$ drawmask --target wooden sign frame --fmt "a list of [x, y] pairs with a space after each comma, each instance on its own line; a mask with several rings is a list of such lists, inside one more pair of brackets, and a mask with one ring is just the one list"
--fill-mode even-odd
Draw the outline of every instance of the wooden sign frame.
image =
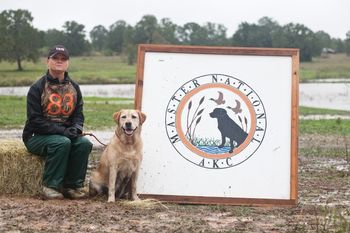
[[[135, 98], [135, 108], [145, 112], [148, 117], [143, 127], [144, 155], [138, 182], [138, 192], [141, 198], [155, 198], [159, 200], [178, 203], [203, 204], [251, 205], [260, 206], [292, 206], [298, 203], [298, 179], [297, 175], [298, 165], [298, 117], [299, 49], [187, 46], [160, 45], [139, 44]], [[185, 122], [192, 110], [193, 122], [196, 113], [196, 121], [204, 124], [204, 116], [211, 125], [214, 121], [213, 112], [204, 114], [204, 108], [200, 111], [199, 105], [203, 104], [204, 100], [213, 109], [220, 108], [232, 113], [230, 118], [236, 117], [236, 125], [241, 125], [237, 132], [244, 128], [245, 122], [244, 142], [238, 143], [238, 139], [230, 139], [231, 146], [226, 139], [225, 147], [232, 148], [223, 154], [209, 154], [195, 148], [189, 142], [190, 132], [173, 134], [169, 131], [189, 128], [189, 124]], [[220, 91], [242, 105], [246, 104], [244, 121], [229, 105], [220, 105], [220, 99], [208, 98]], [[220, 184], [205, 187], [208, 183], [220, 180], [230, 180], [232, 177], [236, 182], [224, 181]], [[232, 162], [247, 150], [251, 150], [244, 159]], [[198, 106], [196, 111], [190, 109], [196, 102]], [[204, 176], [203, 185], [197, 182]], [[212, 133], [218, 135], [219, 131], [215, 128]], [[194, 152], [183, 152], [189, 148]], [[203, 95], [201, 100], [198, 92]], [[176, 108], [170, 108], [173, 103]], [[171, 121], [174, 116], [177, 120]], [[264, 108], [258, 109], [257, 105]], [[235, 154], [236, 156], [226, 157]]]

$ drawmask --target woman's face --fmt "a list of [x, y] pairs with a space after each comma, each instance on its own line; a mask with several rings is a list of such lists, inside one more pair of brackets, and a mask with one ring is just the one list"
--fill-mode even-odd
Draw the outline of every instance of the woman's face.
[[58, 54], [53, 56], [49, 58], [48, 58], [47, 62], [48, 68], [49, 70], [55, 72], [55, 73], [59, 73], [63, 72], [63, 73], [68, 70], [69, 65], [69, 61], [65, 56], [61, 54]]

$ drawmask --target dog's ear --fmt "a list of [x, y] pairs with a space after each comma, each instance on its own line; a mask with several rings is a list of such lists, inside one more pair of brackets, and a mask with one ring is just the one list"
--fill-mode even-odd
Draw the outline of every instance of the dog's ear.
[[113, 115], [113, 118], [116, 123], [119, 124], [120, 114], [121, 116], [121, 111], [117, 111], [119, 112], [115, 112]]
[[138, 116], [139, 114], [140, 124], [142, 125], [146, 119], [146, 115], [142, 112], [139, 110], [137, 110]]

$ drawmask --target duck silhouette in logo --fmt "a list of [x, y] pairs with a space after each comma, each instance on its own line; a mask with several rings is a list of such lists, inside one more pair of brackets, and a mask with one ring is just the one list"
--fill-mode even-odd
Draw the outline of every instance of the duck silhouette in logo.
[[[248, 134], [237, 124], [229, 117], [226, 110], [221, 108], [216, 108], [209, 114], [211, 118], [216, 118], [218, 123], [218, 128], [221, 134], [221, 145], [217, 146], [220, 148], [224, 147], [224, 146], [226, 142], [226, 138], [229, 138], [230, 142], [230, 148], [229, 153], [232, 153], [235, 147], [239, 147], [245, 140], [247, 138]], [[236, 142], [236, 146], [235, 146], [234, 142]]]
[[236, 100], [235, 99], [236, 105], [234, 108], [230, 106], [227, 106], [227, 108], [231, 110], [236, 114], [241, 113], [242, 111], [241, 105], [240, 101]]
[[218, 90], [219, 95], [218, 99], [209, 98], [211, 99], [208, 99], [214, 101], [217, 105], [221, 105], [225, 103], [224, 96], [223, 98], [223, 93], [219, 91]]

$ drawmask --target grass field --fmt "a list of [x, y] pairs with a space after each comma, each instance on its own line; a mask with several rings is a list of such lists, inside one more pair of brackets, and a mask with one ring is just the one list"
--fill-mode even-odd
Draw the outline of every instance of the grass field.
[[[350, 136], [350, 121], [341, 119], [340, 117], [336, 119], [332, 119], [326, 120], [328, 119], [314, 120], [300, 120], [299, 129], [300, 134], [314, 134], [327, 135]], [[299, 114], [302, 116], [314, 115], [345, 116], [350, 116], [350, 111], [340, 110], [336, 110], [317, 108], [306, 107], [300, 106], [299, 109]]]
[[[117, 84], [134, 83], [136, 74], [136, 66], [130, 66], [123, 62], [121, 58], [117, 56], [93, 56], [89, 57], [73, 57], [70, 61], [69, 73], [72, 78], [80, 84]], [[24, 71], [16, 71], [16, 63], [0, 62], [0, 86], [27, 86], [31, 84], [46, 72], [46, 59], [44, 57], [36, 63], [28, 62], [23, 62]]]
[[342, 110], [325, 109], [321, 108], [316, 108], [300, 106], [299, 111], [300, 109], [300, 114], [304, 116], [313, 115], [347, 115], [347, 117], [350, 113], [350, 111]]
[[[113, 119], [112, 121], [112, 116], [115, 111], [125, 108], [133, 108], [134, 104], [132, 99], [111, 98], [84, 97], [85, 106], [84, 104], [85, 126], [85, 130], [101, 129], [105, 129], [110, 128], [115, 125]], [[26, 97], [0, 96], [0, 129], [18, 129], [23, 128], [26, 118]]]
[[[117, 84], [134, 83], [136, 75], [136, 65], [130, 66], [125, 63], [119, 56], [93, 56], [89, 57], [73, 57], [70, 62], [69, 74], [80, 84]], [[314, 58], [313, 62], [301, 63], [300, 70], [300, 82], [309, 82], [318, 79], [337, 79], [341, 78], [350, 80], [350, 57], [343, 54], [338, 54], [334, 55], [331, 55], [327, 58]], [[42, 58], [39, 62], [35, 63], [29, 62], [23, 62], [24, 71], [16, 71], [16, 63], [0, 62], [0, 86], [27, 86], [34, 82], [37, 78], [41, 77], [46, 70], [46, 59]]]
[[[100, 129], [98, 130], [108, 129], [114, 126], [114, 123], [112, 119], [112, 114], [119, 109], [128, 108], [134, 108], [133, 99], [112, 98], [84, 97], [84, 102], [85, 126], [87, 130], [91, 130]], [[0, 129], [17, 129], [22, 128], [26, 119], [26, 97], [0, 96]], [[299, 128], [302, 134], [343, 135], [350, 135], [350, 121], [348, 120], [335, 119], [331, 120], [301, 120]], [[300, 107], [300, 115], [308, 115], [312, 114], [319, 115], [337, 115], [341, 114], [345, 115], [349, 115], [350, 111], [340, 111], [312, 108]]]
[[300, 78], [301, 82], [311, 82], [316, 79], [349, 79], [350, 82], [350, 56], [346, 56], [345, 54], [335, 54], [330, 56], [327, 58], [320, 58], [322, 57], [313, 58], [313, 62], [307, 62], [301, 63], [300, 70]]

